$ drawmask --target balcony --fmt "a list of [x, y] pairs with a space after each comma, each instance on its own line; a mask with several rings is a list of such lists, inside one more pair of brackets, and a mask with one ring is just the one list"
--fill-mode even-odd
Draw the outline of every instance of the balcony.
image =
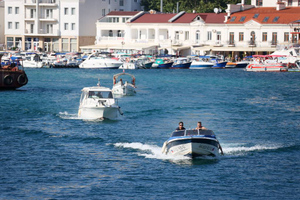
[[24, 34], [27, 36], [34, 36], [32, 35], [37, 36], [58, 36], [60, 35], [60, 31], [56, 29], [55, 29], [51, 31], [50, 29], [48, 33], [47, 30], [41, 29], [38, 32], [38, 34], [35, 30], [29, 29], [25, 29]]
[[272, 41], [270, 42], [271, 46], [272, 47], [276, 47], [278, 43], [277, 39], [276, 41]]
[[218, 41], [212, 46], [217, 47], [222, 47], [224, 45], [220, 42], [222, 41]]
[[228, 43], [228, 47], [235, 47], [235, 45], [234, 41], [229, 41]]
[[251, 40], [249, 41], [248, 42], [248, 46], [251, 47], [256, 47], [256, 45], [255, 41]]
[[41, 6], [53, 6], [57, 7], [58, 6], [57, 1], [58, 0], [24, 0], [24, 5], [27, 6], [36, 6], [37, 4], [37, 3]]

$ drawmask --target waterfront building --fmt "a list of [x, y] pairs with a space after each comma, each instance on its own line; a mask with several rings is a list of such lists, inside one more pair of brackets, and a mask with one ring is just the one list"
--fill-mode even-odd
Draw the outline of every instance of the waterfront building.
[[4, 31], [4, 1], [2, 0], [0, 0], [0, 51], [3, 50], [5, 42]]
[[121, 0], [117, 1], [113, 0], [102, 1], [98, 0], [10, 0], [5, 2], [5, 41], [6, 49], [14, 49], [16, 48], [27, 51], [34, 51], [39, 50], [48, 52], [51, 51], [61, 51], [65, 52], [72, 51], [78, 51], [80, 46], [95, 44], [96, 29], [95, 22], [102, 16], [104, 16], [111, 11], [118, 10], [130, 11], [131, 10], [141, 10], [140, 5], [140, 0], [133, 0], [127, 1]]
[[229, 5], [225, 13], [220, 13], [220, 9], [215, 9], [215, 13], [187, 13], [183, 12], [175, 13], [159, 13], [155, 11], [130, 13], [124, 12], [112, 12], [97, 21], [96, 25], [97, 29], [97, 33], [95, 45], [91, 46], [85, 46], [81, 48], [84, 51], [96, 50], [101, 51], [136, 53], [165, 53], [181, 55], [202, 54], [221, 54], [225, 56], [233, 56], [237, 54], [240, 58], [245, 55], [256, 54], [264, 54], [274, 52], [279, 45], [283, 45], [287, 46], [298, 41], [299, 37], [298, 20], [300, 20], [300, 9], [299, 5], [296, 1], [282, 0], [275, 1], [271, 0], [252, 1], [252, 5], [246, 5], [243, 0], [237, 5]]

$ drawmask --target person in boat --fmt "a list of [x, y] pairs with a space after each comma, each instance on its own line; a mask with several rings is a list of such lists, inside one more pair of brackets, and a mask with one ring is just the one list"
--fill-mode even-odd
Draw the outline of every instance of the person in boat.
[[204, 125], [203, 127], [201, 122], [198, 122], [197, 125], [196, 130], [206, 130], [208, 128], [205, 128]]
[[183, 122], [179, 122], [179, 126], [175, 129], [178, 131], [179, 130], [185, 130], [185, 128]]

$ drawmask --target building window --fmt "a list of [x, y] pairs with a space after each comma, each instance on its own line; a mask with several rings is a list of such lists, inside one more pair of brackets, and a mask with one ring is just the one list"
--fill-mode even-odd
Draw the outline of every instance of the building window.
[[300, 6], [300, 0], [298, 0], [298, 6]]
[[8, 7], [8, 14], [12, 14], [12, 7]]
[[239, 32], [239, 41], [244, 41], [244, 32]]
[[273, 22], [277, 22], [279, 18], [280, 17], [275, 17], [273, 20]]
[[113, 31], [111, 30], [109, 30], [109, 37], [113, 37]]
[[272, 35], [272, 45], [277, 45], [277, 32], [273, 32]]
[[69, 43], [69, 39], [67, 38], [62, 38], [62, 51], [65, 52], [69, 51], [68, 47]]
[[25, 50], [31, 50], [32, 46], [32, 41], [31, 43], [32, 39], [33, 38], [25, 38]]
[[102, 16], [105, 16], [106, 12], [105, 14], [105, 9], [102, 9]]
[[124, 6], [124, 0], [120, 0], [119, 4], [120, 3], [119, 5], [121, 6]]
[[68, 8], [64, 8], [64, 15], [68, 15]]
[[47, 34], [52, 34], [53, 32], [53, 24], [47, 24], [46, 28]]
[[289, 40], [289, 32], [284, 32], [284, 42], [288, 42]]
[[237, 17], [233, 16], [230, 21], [230, 22], [234, 22], [236, 18]]
[[262, 6], [262, 0], [256, 0], [256, 6]]
[[75, 23], [72, 23], [71, 26], [71, 30], [75, 30]]
[[208, 41], [212, 40], [212, 31], [208, 31], [207, 34], [207, 39]]
[[15, 29], [19, 29], [19, 22], [15, 22]]
[[68, 30], [68, 23], [64, 23], [64, 30]]
[[77, 51], [77, 39], [76, 38], [72, 38], [71, 40], [70, 38], [70, 50], [73, 52]]
[[199, 42], [200, 38], [200, 31], [198, 30], [197, 29], [195, 37], [197, 44]]
[[259, 14], [257, 13], [256, 13], [253, 18], [255, 19], [258, 18]]
[[233, 45], [234, 43], [234, 32], [230, 32], [229, 35], [229, 45]]
[[10, 49], [12, 48], [14, 44], [13, 37], [7, 37], [7, 48]]
[[18, 47], [20, 51], [22, 48], [22, 38], [20, 37], [16, 37], [15, 40], [15, 47]]
[[121, 30], [118, 30], [117, 33], [117, 37], [121, 37]]
[[269, 18], [270, 17], [265, 17], [263, 20], [263, 22], [267, 22]]
[[34, 33], [34, 24], [30, 24], [30, 33]]
[[8, 22], [8, 29], [12, 29], [12, 22]]
[[267, 41], [267, 32], [263, 32], [262, 35], [262, 41], [265, 41], [263, 42]]
[[217, 41], [221, 41], [221, 32], [219, 30], [217, 33]]
[[71, 8], [71, 15], [75, 15], [75, 8]]
[[242, 17], [241, 17], [239, 21], [241, 22], [245, 22], [244, 21], [246, 17], [244, 16]]
[[185, 40], [189, 40], [189, 31], [185, 31]]
[[35, 18], [36, 14], [36, 9], [30, 9], [30, 18]]
[[293, 0], [288, 0], [288, 6], [292, 6], [292, 4]]
[[59, 39], [57, 38], [53, 38], [52, 41], [52, 50], [58, 52], [59, 50]]
[[15, 7], [15, 14], [19, 14], [19, 7]]
[[46, 9], [46, 18], [53, 18], [53, 10], [51, 9]]

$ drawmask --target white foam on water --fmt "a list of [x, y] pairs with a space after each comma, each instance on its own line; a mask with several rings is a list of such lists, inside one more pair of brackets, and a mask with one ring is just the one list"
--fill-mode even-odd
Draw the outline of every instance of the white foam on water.
[[[162, 153], [162, 147], [160, 147], [156, 145], [142, 144], [144, 143], [135, 142], [137, 143], [118, 143], [114, 144], [115, 147], [119, 147], [123, 148], [139, 150], [140, 152], [136, 153], [140, 156], [145, 156], [143, 157], [147, 158], [166, 160], [188, 160], [192, 158], [190, 158], [185, 156], [181, 156], [167, 155]], [[224, 156], [242, 156], [250, 152], [269, 150], [275, 150], [283, 147], [280, 145], [260, 145], [248, 146], [250, 147], [242, 146], [245, 144], [227, 144], [229, 145], [225, 145], [222, 147], [224, 154]], [[202, 157], [205, 159], [216, 159], [213, 157]]]
[[144, 156], [146, 158], [158, 159], [165, 160], [171, 160], [169, 159], [175, 160], [173, 159], [179, 160], [186, 159], [190, 159], [190, 158], [183, 156], [179, 156], [173, 157], [175, 156], [167, 155], [162, 153], [162, 147], [155, 145], [144, 144], [136, 142], [137, 143], [118, 143], [114, 144], [115, 147], [119, 147], [124, 148], [134, 149], [142, 151], [143, 152], [138, 152], [139, 157], [140, 156]]
[[282, 146], [277, 144], [261, 145], [248, 146], [240, 145], [232, 145], [228, 144], [230, 145], [224, 145], [223, 147], [223, 151], [225, 155], [242, 155], [246, 154], [250, 152], [262, 151], [267, 150], [275, 150], [281, 148], [282, 148]]
[[59, 112], [58, 116], [63, 119], [81, 119], [79, 118], [77, 113], [75, 114], [71, 114], [65, 111], [66, 112]]

